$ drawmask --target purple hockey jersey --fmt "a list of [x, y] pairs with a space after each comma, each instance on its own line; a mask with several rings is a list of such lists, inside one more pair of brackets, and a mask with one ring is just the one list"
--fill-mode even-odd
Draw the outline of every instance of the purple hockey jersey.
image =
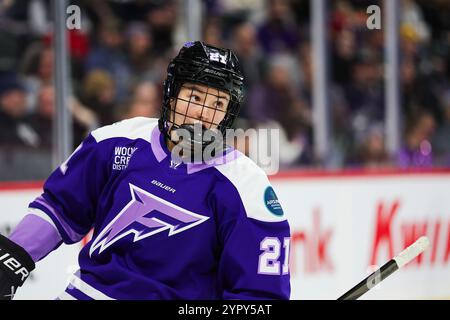
[[157, 120], [140, 117], [119, 122], [93, 131], [65, 162], [45, 182], [43, 194], [29, 205], [33, 213], [40, 212], [55, 225], [65, 244], [77, 243], [93, 228], [93, 238], [81, 251], [79, 257], [80, 270], [61, 298], [90, 299], [290, 299], [289, 252], [290, 230], [279, 201], [264, 172], [251, 160], [231, 147], [226, 154], [210, 163], [193, 164], [174, 163], [158, 128]]

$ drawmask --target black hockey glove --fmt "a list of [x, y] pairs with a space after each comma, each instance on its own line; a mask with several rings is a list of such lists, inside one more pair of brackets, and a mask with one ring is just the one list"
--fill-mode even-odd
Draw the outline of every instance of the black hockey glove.
[[18, 287], [22, 286], [24, 282], [35, 267], [35, 263], [31, 257], [22, 247], [0, 234], [0, 300], [12, 300]]

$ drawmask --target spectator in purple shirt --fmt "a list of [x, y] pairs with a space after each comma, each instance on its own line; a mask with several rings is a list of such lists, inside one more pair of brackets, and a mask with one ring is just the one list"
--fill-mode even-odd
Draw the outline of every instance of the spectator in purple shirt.
[[299, 42], [298, 35], [298, 27], [290, 15], [290, 10], [288, 1], [284, 0], [267, 0], [267, 19], [258, 27], [258, 39], [265, 53], [270, 55], [275, 53], [288, 52], [294, 53], [296, 50]]
[[400, 150], [397, 156], [397, 165], [402, 168], [414, 167], [425, 168], [433, 167], [433, 153], [431, 141], [436, 127], [436, 121], [431, 113], [425, 111], [420, 113], [407, 131], [405, 145]]

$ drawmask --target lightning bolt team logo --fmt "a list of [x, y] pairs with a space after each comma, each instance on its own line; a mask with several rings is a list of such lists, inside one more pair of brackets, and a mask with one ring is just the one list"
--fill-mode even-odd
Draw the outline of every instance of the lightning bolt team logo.
[[[133, 243], [167, 230], [169, 231], [168, 236], [172, 236], [181, 232], [185, 231], [202, 223], [210, 218], [197, 214], [175, 205], [144, 190], [129, 183], [131, 196], [131, 200], [107, 226], [101, 231], [92, 244], [89, 253], [91, 257], [93, 252], [98, 249], [99, 254], [119, 240], [130, 234], [134, 234]], [[133, 225], [133, 228], [127, 228]]]

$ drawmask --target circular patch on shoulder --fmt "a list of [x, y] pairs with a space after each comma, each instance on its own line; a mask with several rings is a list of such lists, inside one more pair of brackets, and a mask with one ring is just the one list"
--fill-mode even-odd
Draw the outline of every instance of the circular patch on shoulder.
[[275, 192], [271, 186], [268, 186], [265, 191], [264, 194], [264, 202], [267, 209], [273, 214], [277, 216], [283, 216], [284, 213], [282, 208], [276, 195]]

